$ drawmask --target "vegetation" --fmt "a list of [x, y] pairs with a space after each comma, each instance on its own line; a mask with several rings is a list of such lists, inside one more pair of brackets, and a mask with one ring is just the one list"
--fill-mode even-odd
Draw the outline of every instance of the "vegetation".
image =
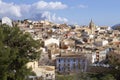
[[109, 54], [108, 58], [108, 62], [113, 70], [112, 69], [109, 73], [113, 75], [116, 79], [117, 80], [119, 80], [120, 78], [120, 55], [114, 52], [113, 52]]
[[74, 77], [71, 75], [56, 75], [56, 80], [74, 80]]
[[109, 74], [103, 74], [105, 73], [101, 74], [91, 74], [89, 75], [90, 79], [91, 80], [116, 80], [113, 75]]
[[58, 75], [56, 76], [56, 80], [117, 80], [112, 76], [114, 75], [108, 74], [103, 74], [105, 75], [101, 74], [90, 74], [86, 73], [88, 74], [84, 73], [77, 73], [79, 74], [69, 75]]
[[31, 74], [31, 70], [29, 69], [27, 69], [26, 64], [27, 63], [30, 61], [38, 59], [40, 54], [40, 53], [41, 52], [36, 50], [39, 48], [39, 42], [32, 39], [32, 37], [27, 33], [23, 33], [23, 32], [18, 29], [20, 28], [14, 27], [10, 27], [6, 25], [1, 25], [0, 28], [0, 80], [25, 80], [27, 76]]

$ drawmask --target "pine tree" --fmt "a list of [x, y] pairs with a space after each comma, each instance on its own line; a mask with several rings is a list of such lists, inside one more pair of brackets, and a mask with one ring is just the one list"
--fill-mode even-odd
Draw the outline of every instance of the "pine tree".
[[31, 34], [26, 33], [22, 33], [24, 32], [20, 31], [18, 27], [10, 27], [6, 25], [1, 25], [0, 28], [0, 80], [25, 80], [26, 76], [28, 76], [30, 73], [31, 72], [30, 69], [27, 69], [26, 64], [27, 63], [30, 61], [32, 61], [38, 59], [40, 54], [40, 50], [39, 52], [38, 49], [40, 45], [38, 41], [33, 40], [33, 38], [29, 35]]

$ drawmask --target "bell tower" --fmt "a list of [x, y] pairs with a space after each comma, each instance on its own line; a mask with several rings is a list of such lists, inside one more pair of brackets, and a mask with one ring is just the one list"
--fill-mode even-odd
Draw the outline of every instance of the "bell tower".
[[96, 28], [94, 22], [92, 20], [92, 18], [89, 24], [89, 29], [91, 30], [91, 34], [94, 34]]

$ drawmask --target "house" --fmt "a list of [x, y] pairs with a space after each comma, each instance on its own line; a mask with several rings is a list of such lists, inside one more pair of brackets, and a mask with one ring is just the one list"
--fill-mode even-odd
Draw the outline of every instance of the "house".
[[55, 80], [55, 66], [38, 66], [38, 62], [36, 61], [32, 62], [27, 63], [27, 67], [30, 68], [32, 68], [32, 70], [36, 75], [37, 76], [30, 75], [29, 78], [32, 78], [34, 80], [34, 78], [39, 78], [37, 79], [42, 78], [42, 80]]
[[59, 47], [59, 41], [60, 43], [59, 39], [50, 38], [50, 39], [45, 40], [44, 44], [45, 42], [45, 46], [50, 45], [48, 44], [56, 43]]
[[71, 73], [74, 72], [72, 73], [77, 72], [83, 71], [84, 73], [87, 69], [87, 62], [86, 58], [80, 55], [72, 55], [74, 54], [70, 55], [71, 54], [67, 55], [64, 55], [66, 54], [62, 55], [56, 58], [56, 68], [57, 72], [62, 73]]
[[106, 61], [107, 55], [108, 54], [110, 53], [110, 48], [105, 48], [107, 49], [102, 48], [98, 48], [100, 49], [98, 50], [93, 53], [92, 54], [92, 62], [93, 64], [97, 62], [97, 63], [101, 63], [104, 64], [105, 59]]
[[94, 44], [96, 47], [99, 47], [108, 45], [108, 40], [97, 40], [99, 41], [95, 41]]
[[49, 59], [54, 60], [56, 59], [56, 56], [58, 56], [60, 52], [59, 46], [55, 43], [51, 43], [53, 44], [49, 44], [47, 47], [48, 51], [48, 55]]

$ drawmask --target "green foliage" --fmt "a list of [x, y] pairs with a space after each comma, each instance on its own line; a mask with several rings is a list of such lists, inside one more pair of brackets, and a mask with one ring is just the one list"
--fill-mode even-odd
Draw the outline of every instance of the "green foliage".
[[56, 78], [56, 80], [74, 80], [74, 77], [70, 75], [57, 75]]
[[83, 73], [78, 73], [71, 75], [58, 75], [56, 76], [56, 80], [117, 80], [112, 76], [114, 75], [108, 74], [91, 74], [85, 73], [81, 72]]
[[105, 76], [100, 79], [102, 80], [115, 80], [115, 78], [110, 74], [106, 75]]
[[74, 73], [69, 75], [58, 75], [60, 74], [56, 75], [56, 80], [89, 80], [90, 79], [88, 75], [86, 73], [82, 72], [78, 73]]
[[31, 72], [31, 70], [26, 68], [26, 63], [30, 62], [28, 61], [36, 60], [38, 59], [40, 55], [40, 51], [37, 51], [38, 48], [39, 50], [39, 46], [40, 46], [38, 41], [33, 40], [31, 36], [27, 33], [23, 33], [23, 32], [18, 29], [20, 28], [14, 27], [10, 27], [6, 25], [1, 25], [0, 28], [0, 80], [25, 80], [26, 76], [28, 76]]
[[120, 78], [120, 58], [119, 60], [120, 55], [113, 52], [112, 54], [111, 52], [108, 56], [108, 63], [111, 65], [112, 69], [109, 73], [113, 75], [116, 79], [117, 80], [119, 80]]
[[116, 80], [113, 75], [109, 74], [90, 74], [89, 76], [90, 80]]

